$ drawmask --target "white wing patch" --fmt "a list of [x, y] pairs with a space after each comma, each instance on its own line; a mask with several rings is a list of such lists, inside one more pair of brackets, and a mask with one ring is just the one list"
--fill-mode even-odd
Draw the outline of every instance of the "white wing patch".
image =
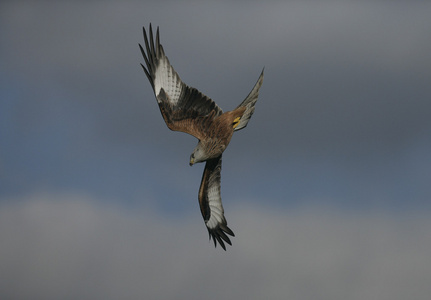
[[218, 224], [224, 223], [226, 222], [224, 216], [224, 211], [221, 200], [220, 193], [220, 185], [218, 184], [212, 184], [208, 189], [208, 202], [211, 212], [209, 220], [206, 222], [206, 226], [211, 229], [215, 229], [220, 225]]
[[220, 189], [220, 181], [221, 161], [221, 157], [219, 163], [210, 176], [208, 182], [207, 196], [208, 198], [208, 204], [210, 211], [210, 218], [206, 221], [206, 225], [208, 228], [213, 230], [218, 228], [222, 224], [227, 224], [224, 215], [224, 210], [222, 205]]
[[206, 163], [199, 193], [199, 201], [202, 215], [209, 233], [210, 239], [212, 238], [216, 247], [217, 243], [226, 251], [225, 243], [232, 245], [228, 235], [235, 236], [232, 230], [228, 226], [224, 214], [220, 192], [222, 156], [217, 158], [208, 160]]
[[[155, 71], [154, 78], [154, 87], [155, 93], [158, 97], [162, 88], [168, 97], [169, 103], [173, 105], [177, 105], [179, 99], [182, 91], [183, 85], [181, 80], [178, 75], [170, 64], [166, 56], [165, 56], [160, 59]], [[157, 97], [157, 98], [158, 104], [162, 100]]]

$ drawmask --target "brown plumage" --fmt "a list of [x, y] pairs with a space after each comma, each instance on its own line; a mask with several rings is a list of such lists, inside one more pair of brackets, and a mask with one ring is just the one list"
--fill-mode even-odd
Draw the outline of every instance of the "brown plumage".
[[194, 88], [188, 86], [182, 82], [179, 76], [170, 64], [160, 43], [159, 32], [157, 27], [156, 38], [154, 42], [152, 27], [150, 23], [149, 40], [144, 27], [143, 31], [145, 48], [139, 45], [146, 66], [141, 65], [154, 91], [163, 118], [169, 129], [184, 132], [195, 136], [199, 141], [190, 157], [190, 164], [206, 161], [198, 196], [201, 212], [210, 235], [217, 246], [217, 242], [226, 250], [224, 243], [232, 244], [227, 235], [234, 236], [226, 221], [220, 195], [220, 179], [222, 154], [230, 142], [234, 131], [240, 130], [246, 126], [254, 111], [254, 107], [258, 97], [258, 93], [263, 81], [263, 70], [253, 89], [241, 104], [233, 110], [224, 113], [215, 102]]

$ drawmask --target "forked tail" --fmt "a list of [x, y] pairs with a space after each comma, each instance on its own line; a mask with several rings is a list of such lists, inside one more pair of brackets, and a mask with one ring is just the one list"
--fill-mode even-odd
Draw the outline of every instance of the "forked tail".
[[235, 131], [242, 129], [247, 126], [248, 122], [253, 114], [255, 109], [255, 105], [258, 99], [259, 90], [262, 85], [263, 81], [264, 74], [264, 70], [263, 69], [260, 75], [260, 76], [255, 85], [249, 94], [245, 99], [236, 109], [240, 107], [245, 107], [246, 109], [242, 116], [239, 120], [239, 122], [235, 127]]

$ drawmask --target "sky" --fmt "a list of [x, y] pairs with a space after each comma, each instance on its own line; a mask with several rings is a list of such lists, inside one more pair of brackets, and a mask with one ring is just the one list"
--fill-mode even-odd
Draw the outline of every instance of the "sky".
[[[427, 279], [431, 277], [431, 187], [431, 100], [431, 4], [424, 1], [315, 1], [246, 1], [165, 1], [2, 1], [0, 8], [0, 256], [0, 295], [2, 299], [137, 299], [221, 298], [279, 299], [427, 299], [431, 289]], [[143, 62], [137, 43], [143, 43], [142, 26], [160, 26], [160, 38], [167, 56], [182, 80], [212, 98], [225, 112], [236, 107], [248, 94], [264, 67], [266, 73], [254, 114], [246, 129], [236, 132], [223, 156], [222, 197], [228, 225], [236, 234], [226, 252], [211, 245], [198, 207], [197, 194], [204, 165], [188, 166], [189, 157], [197, 141], [193, 136], [168, 130], [161, 116], [151, 88], [139, 64]]]

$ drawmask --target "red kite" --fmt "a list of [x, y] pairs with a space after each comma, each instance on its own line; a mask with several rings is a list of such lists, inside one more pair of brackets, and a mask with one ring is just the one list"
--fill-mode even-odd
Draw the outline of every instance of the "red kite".
[[263, 71], [254, 87], [242, 103], [233, 110], [224, 113], [216, 103], [196, 89], [188, 86], [182, 82], [179, 76], [170, 63], [160, 43], [159, 28], [157, 28], [156, 37], [154, 42], [152, 28], [150, 23], [149, 32], [149, 40], [144, 27], [143, 32], [146, 52], [140, 44], [139, 44], [146, 66], [141, 65], [153, 89], [162, 115], [169, 129], [184, 132], [196, 137], [199, 141], [190, 157], [190, 165], [200, 162], [206, 161], [198, 196], [201, 212], [210, 236], [216, 246], [218, 241], [222, 248], [226, 250], [224, 243], [232, 244], [227, 235], [234, 236], [232, 230], [227, 226], [220, 194], [220, 178], [222, 159], [222, 154], [228, 145], [234, 132], [246, 127], [254, 111], [256, 102], [258, 98], [258, 93], [263, 81]]

